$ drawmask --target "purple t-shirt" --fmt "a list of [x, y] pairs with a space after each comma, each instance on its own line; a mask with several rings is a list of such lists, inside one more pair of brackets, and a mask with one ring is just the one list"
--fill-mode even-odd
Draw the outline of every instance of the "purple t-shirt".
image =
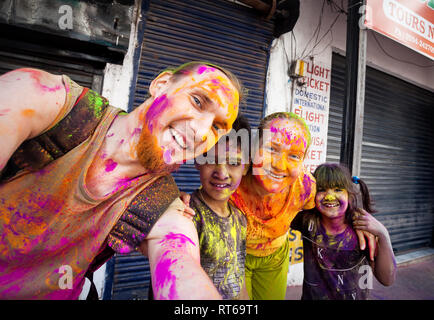
[[320, 222], [319, 213], [314, 209], [310, 211], [300, 212], [294, 219], [291, 224], [291, 228], [300, 231], [303, 237], [304, 265], [304, 276], [302, 300], [366, 300], [372, 287], [372, 272], [367, 257], [367, 251], [360, 251], [357, 235], [350, 225], [342, 233], [335, 235], [328, 235]]

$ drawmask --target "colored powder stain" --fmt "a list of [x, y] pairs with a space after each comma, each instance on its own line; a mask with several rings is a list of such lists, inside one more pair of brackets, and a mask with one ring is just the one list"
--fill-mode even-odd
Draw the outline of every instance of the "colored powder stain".
[[[100, 118], [102, 114], [102, 110], [104, 103], [103, 98], [96, 94], [89, 94], [88, 97], [88, 99], [90, 103], [91, 108], [93, 108], [94, 115], [96, 118]], [[88, 91], [92, 92], [91, 90]]]
[[162, 95], [162, 96], [157, 97], [153, 102], [147, 111], [145, 117], [146, 120], [150, 131], [152, 134], [153, 129], [153, 125], [150, 121], [154, 121], [160, 117], [158, 117], [169, 105], [169, 100], [168, 100], [166, 95]]
[[304, 191], [305, 192], [300, 194], [300, 200], [303, 201], [311, 194], [313, 181], [310, 177], [309, 175], [305, 174], [303, 178], [303, 183]]
[[120, 144], [121, 144], [125, 141], [124, 140], [125, 139], [120, 140]]
[[111, 137], [115, 134], [114, 133], [110, 133], [112, 134], [107, 135], [107, 138]]
[[165, 236], [164, 239], [159, 242], [160, 243], [166, 242], [166, 241], [170, 240], [175, 241], [181, 244], [181, 245], [185, 245], [188, 241], [189, 242], [195, 246], [195, 243], [189, 238], [183, 234], [176, 234], [171, 232]]
[[54, 86], [56, 87], [51, 88], [47, 86], [44, 85], [40, 85], [40, 86], [43, 91], [50, 92], [54, 92], [61, 89], [61, 86], [59, 85]]
[[165, 150], [163, 156], [164, 161], [166, 164], [170, 164], [172, 159], [170, 150]]
[[205, 72], [212, 72], [216, 71], [216, 69], [212, 67], [206, 66], [203, 66], [199, 67], [197, 71], [199, 75], [200, 74], [201, 74]]
[[1, 109], [0, 112], [0, 116], [4, 116], [5, 115], [11, 111], [11, 109]]
[[140, 128], [135, 128], [132, 134], [132, 136], [137, 135], [139, 135], [141, 133], [142, 129]]
[[107, 159], [109, 160], [106, 160], [105, 165], [106, 166], [105, 169], [106, 172], [110, 172], [114, 170], [116, 167], [117, 165], [118, 164], [111, 159]]
[[31, 78], [35, 80], [40, 89], [45, 92], [54, 92], [61, 89], [62, 87], [61, 85], [57, 85], [54, 87], [49, 87], [40, 83], [40, 80], [41, 72], [37, 70], [28, 69], [26, 68], [22, 68], [24, 69], [20, 69], [20, 71], [26, 72], [31, 74]]
[[22, 115], [26, 117], [30, 117], [34, 116], [35, 112], [35, 110], [33, 109], [25, 109], [21, 111], [21, 115]]
[[[161, 258], [157, 264], [155, 270], [155, 288], [157, 289], [156, 296], [160, 299], [165, 298], [170, 300], [174, 300], [178, 298], [176, 291], [176, 276], [171, 273], [170, 269], [174, 264], [178, 260], [175, 259], [166, 258], [170, 251], [166, 251]], [[162, 292], [167, 286], [169, 291], [168, 290], [167, 296], [163, 296]]]
[[129, 186], [131, 183], [133, 181], [128, 178], [122, 178], [124, 179], [120, 179], [116, 185], [117, 188], [120, 188], [125, 186]]

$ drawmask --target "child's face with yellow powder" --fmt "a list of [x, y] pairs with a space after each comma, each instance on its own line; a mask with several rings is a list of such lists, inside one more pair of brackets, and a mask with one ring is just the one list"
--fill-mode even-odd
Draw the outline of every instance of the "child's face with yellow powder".
[[219, 155], [219, 148], [214, 147], [209, 153], [214, 154], [214, 164], [210, 163], [206, 163], [201, 165], [196, 164], [196, 168], [199, 170], [202, 187], [202, 192], [206, 194], [208, 201], [228, 201], [232, 193], [236, 190], [240, 183], [242, 178], [246, 173], [249, 165], [244, 163], [241, 149], [238, 145], [235, 152], [229, 148], [229, 141], [226, 144], [226, 152]]

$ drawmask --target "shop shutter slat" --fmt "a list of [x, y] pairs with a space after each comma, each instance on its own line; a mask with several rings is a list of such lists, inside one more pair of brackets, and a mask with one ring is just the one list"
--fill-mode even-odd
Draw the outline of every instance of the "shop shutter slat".
[[0, 47], [0, 74], [3, 74], [14, 69], [21, 68], [37, 68], [55, 74], [63, 74], [67, 75], [74, 81], [83, 86], [94, 89], [100, 89], [92, 87], [95, 77], [101, 77], [103, 74], [103, 70], [99, 67], [95, 68], [93, 63], [89, 61], [73, 59], [65, 56], [50, 54], [48, 49], [43, 46], [34, 46], [30, 47], [26, 50], [22, 48], [12, 48], [4, 44], [8, 42], [6, 39]]
[[[389, 230], [394, 250], [400, 252], [432, 244], [434, 221], [434, 100], [434, 93], [369, 67], [367, 67], [366, 76], [365, 108], [362, 149], [361, 170], [360, 176], [367, 182], [378, 211], [376, 216]], [[331, 95], [327, 157], [327, 161], [339, 163], [341, 129], [344, 98], [343, 94], [344, 82], [345, 58], [337, 54], [333, 54], [331, 84]]]
[[340, 156], [342, 128], [342, 124], [344, 100], [344, 91], [345, 69], [345, 58], [339, 55], [335, 54], [333, 56], [332, 63], [331, 84], [329, 114], [328, 129], [326, 162], [339, 162]]
[[361, 170], [361, 175], [367, 182], [379, 212], [376, 216], [389, 230], [393, 246], [395, 251], [401, 251], [429, 245], [432, 240], [432, 234], [434, 222], [434, 128], [433, 124], [434, 116], [434, 93], [423, 89], [369, 67], [366, 76], [366, 88]]

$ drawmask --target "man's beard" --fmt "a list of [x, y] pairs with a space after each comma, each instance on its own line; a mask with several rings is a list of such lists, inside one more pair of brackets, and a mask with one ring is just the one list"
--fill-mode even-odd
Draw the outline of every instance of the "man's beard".
[[143, 126], [139, 139], [139, 141], [136, 147], [138, 160], [143, 167], [147, 169], [153, 174], [168, 174], [178, 169], [180, 165], [178, 164], [166, 164], [164, 160], [162, 148], [159, 145], [156, 137], [149, 131], [148, 127], [145, 122]]

